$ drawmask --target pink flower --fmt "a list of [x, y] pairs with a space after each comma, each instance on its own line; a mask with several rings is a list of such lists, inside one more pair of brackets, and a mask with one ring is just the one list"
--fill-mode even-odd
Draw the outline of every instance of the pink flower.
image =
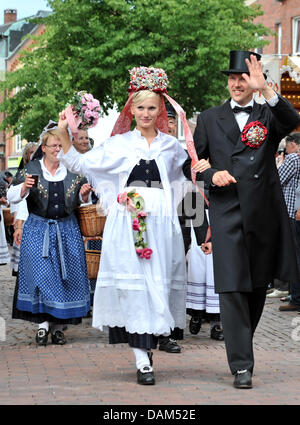
[[127, 203], [127, 197], [128, 199], [127, 192], [123, 192], [125, 193], [120, 193], [117, 198], [118, 203], [125, 204]]
[[91, 112], [88, 108], [84, 113], [84, 117], [88, 122], [93, 115], [92, 114], [92, 110]]
[[88, 93], [87, 93], [83, 96], [82, 101], [86, 100], [84, 101], [92, 102], [94, 99], [92, 95]]
[[137, 254], [141, 257], [139, 258], [150, 259], [153, 252], [152, 249], [148, 248], [140, 248], [136, 249]]
[[132, 221], [132, 226], [133, 230], [138, 231], [140, 231], [140, 224], [138, 219], [136, 218], [135, 217]]
[[145, 219], [147, 217], [147, 213], [143, 211], [140, 211], [137, 216], [137, 218], [140, 218]]
[[150, 259], [153, 252], [153, 250], [149, 248], [144, 248], [143, 253], [143, 258], [148, 259]]
[[135, 213], [136, 212], [136, 208], [134, 203], [130, 197], [127, 197], [127, 210], [132, 213]]

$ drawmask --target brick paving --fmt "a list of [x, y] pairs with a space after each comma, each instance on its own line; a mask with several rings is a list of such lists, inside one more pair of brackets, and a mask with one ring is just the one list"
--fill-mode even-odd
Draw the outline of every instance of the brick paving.
[[169, 354], [156, 350], [154, 354], [156, 386], [142, 387], [136, 383], [136, 371], [133, 353], [126, 344], [112, 346], [108, 344], [107, 334], [91, 328], [91, 318], [85, 318], [80, 326], [69, 326], [65, 334], [69, 343], [64, 346], [47, 345], [47, 347], [36, 347], [35, 340], [36, 325], [18, 320], [11, 320], [11, 310], [15, 280], [11, 275], [9, 265], [0, 266], [0, 314], [2, 318], [0, 325], [5, 321], [6, 339], [0, 331], [0, 398], [1, 405], [177, 405], [296, 405], [300, 404], [300, 314], [293, 312], [279, 312], [278, 308], [281, 303], [279, 299], [267, 299], [264, 312], [255, 336], [255, 355], [256, 363], [252, 390], [235, 390], [232, 385], [233, 379], [227, 365], [224, 343], [211, 340], [209, 336], [209, 325], [205, 323], [197, 336], [191, 334], [186, 330], [185, 340], [181, 342], [182, 352], [178, 354]]

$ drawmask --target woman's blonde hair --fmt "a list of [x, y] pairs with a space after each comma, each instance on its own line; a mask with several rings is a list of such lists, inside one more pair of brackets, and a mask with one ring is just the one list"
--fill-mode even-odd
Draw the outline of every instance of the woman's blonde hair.
[[44, 146], [46, 145], [48, 140], [50, 136], [53, 136], [57, 138], [57, 134], [56, 130], [51, 130], [49, 131], [48, 131], [42, 136], [41, 141], [41, 145]]
[[139, 91], [134, 93], [132, 97], [132, 103], [134, 106], [140, 103], [141, 103], [147, 99], [153, 97], [161, 97], [161, 95], [150, 90], [141, 90]]

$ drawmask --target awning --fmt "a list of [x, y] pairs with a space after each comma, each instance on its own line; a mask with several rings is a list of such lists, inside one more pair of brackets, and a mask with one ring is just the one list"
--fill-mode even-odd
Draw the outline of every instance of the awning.
[[298, 84], [300, 84], [300, 57], [298, 56], [287, 56], [285, 59], [283, 64], [280, 69], [281, 74], [288, 72], [290, 77], [294, 79], [294, 81]]

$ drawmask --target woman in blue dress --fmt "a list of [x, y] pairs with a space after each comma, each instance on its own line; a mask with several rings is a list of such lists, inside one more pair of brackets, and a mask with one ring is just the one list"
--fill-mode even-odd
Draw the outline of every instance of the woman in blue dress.
[[[57, 157], [62, 145], [56, 135], [56, 123], [51, 122], [44, 130], [41, 136], [41, 144], [33, 160], [28, 163], [15, 185], [10, 188], [8, 195], [9, 203], [17, 203], [26, 198], [29, 216], [24, 225], [20, 253], [19, 269], [13, 305], [13, 318], [26, 320], [39, 324], [36, 339], [37, 345], [46, 345], [50, 331], [52, 343], [62, 345], [67, 343], [62, 328], [67, 324], [78, 324], [86, 316], [90, 309], [90, 294], [84, 247], [81, 234], [74, 211], [80, 203], [80, 199], [86, 202], [91, 187], [83, 176], [71, 173], [60, 162]], [[38, 182], [36, 186], [33, 175], [38, 175]], [[43, 157], [38, 158], [38, 151]]]

